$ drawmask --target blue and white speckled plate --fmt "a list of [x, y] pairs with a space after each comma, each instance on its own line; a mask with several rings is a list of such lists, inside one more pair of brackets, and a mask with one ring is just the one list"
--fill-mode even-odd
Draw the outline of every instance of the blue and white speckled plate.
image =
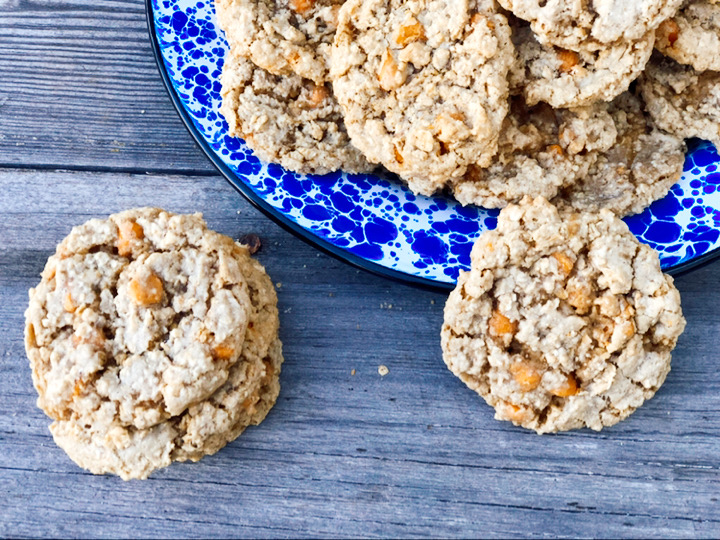
[[[197, 142], [227, 179], [252, 202], [282, 225], [318, 247], [362, 268], [400, 280], [445, 288], [452, 288], [460, 270], [468, 268], [471, 245], [480, 233], [495, 226], [498, 211], [462, 206], [447, 198], [415, 196], [397, 180], [375, 175], [351, 175], [339, 173], [322, 176], [299, 175], [259, 161], [241, 140], [228, 136], [226, 123], [218, 113], [221, 100], [219, 79], [227, 44], [216, 25], [213, 0], [146, 0], [150, 33], [159, 68], [169, 93], [180, 115]], [[666, 198], [656, 202], [643, 213], [625, 220], [639, 239], [658, 250], [664, 269], [673, 273], [684, 271], [720, 255], [720, 157], [712, 145], [700, 141], [691, 143], [683, 177]]]

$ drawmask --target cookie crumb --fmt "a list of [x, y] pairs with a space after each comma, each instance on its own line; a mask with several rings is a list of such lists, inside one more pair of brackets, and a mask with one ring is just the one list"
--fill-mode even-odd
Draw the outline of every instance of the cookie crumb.
[[282, 284], [281, 282], [277, 282], [276, 284], [276, 288], [280, 289], [281, 287], [282, 289]]
[[356, 370], [355, 369], [351, 369], [351, 376], [354, 376], [356, 374]]
[[239, 242], [247, 246], [250, 254], [253, 255], [257, 253], [261, 249], [262, 245], [261, 241], [258, 235], [250, 233], [252, 234], [247, 234], [240, 238]]
[[389, 373], [389, 369], [384, 365], [380, 365], [378, 368], [378, 373], [382, 376], [384, 377], [385, 376]]

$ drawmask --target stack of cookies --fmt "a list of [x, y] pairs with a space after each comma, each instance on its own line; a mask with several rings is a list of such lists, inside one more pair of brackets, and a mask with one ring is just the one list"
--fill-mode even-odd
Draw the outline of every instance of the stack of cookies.
[[279, 392], [278, 377], [283, 359], [278, 333], [277, 301], [273, 285], [263, 268], [251, 258], [246, 247], [208, 229], [199, 215], [174, 215], [152, 207], [123, 212], [102, 220], [95, 219], [73, 229], [46, 263], [39, 286], [30, 290], [30, 302], [26, 314], [26, 347], [40, 406], [54, 421], [50, 428], [55, 440], [77, 464], [97, 474], [111, 472], [125, 478], [146, 478], [152, 471], [176, 461], [195, 460], [214, 453], [241, 434], [247, 426], [260, 423], [273, 405]]
[[720, 7], [710, 0], [644, 0], [628, 3], [611, 0], [572, 4], [556, 0], [464, 0], [217, 0], [217, 17], [230, 45], [222, 77], [222, 111], [233, 135], [243, 138], [259, 157], [300, 173], [365, 172], [380, 166], [400, 176], [414, 192], [429, 195], [445, 190], [462, 203], [499, 209], [526, 196], [542, 196], [560, 207], [592, 211], [607, 208], [621, 216], [636, 213], [666, 194], [682, 173], [686, 138], [696, 136], [719, 141], [720, 80], [715, 72], [720, 58]]

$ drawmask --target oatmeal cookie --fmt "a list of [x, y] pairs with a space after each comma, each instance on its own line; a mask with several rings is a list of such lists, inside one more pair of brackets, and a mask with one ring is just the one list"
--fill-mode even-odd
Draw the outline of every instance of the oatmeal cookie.
[[495, 408], [497, 418], [543, 433], [586, 427], [598, 430], [623, 420], [659, 389], [670, 369], [671, 352], [685, 326], [678, 293], [671, 277], [662, 274], [658, 257], [650, 247], [640, 244], [622, 221], [609, 211], [563, 215], [545, 200], [525, 198], [520, 205], [510, 205], [500, 213], [497, 230], [483, 233], [472, 250], [472, 270], [462, 274], [446, 305], [442, 337], [443, 357], [450, 370]]
[[641, 212], [653, 202], [665, 196], [673, 185], [681, 179], [685, 159], [686, 145], [682, 139], [658, 129], [645, 111], [641, 100], [632, 94], [627, 92], [615, 99], [608, 109], [616, 128], [617, 138], [610, 147], [597, 155], [587, 174], [566, 185], [554, 202], [557, 206], [568, 206], [575, 210], [594, 212], [606, 208], [622, 216]]
[[681, 138], [689, 138], [696, 137], [709, 140], [720, 149], [720, 72], [712, 71], [699, 72], [691, 67], [679, 64], [673, 60], [655, 53], [640, 81], [640, 88], [648, 110], [654, 121], [660, 128]]
[[699, 72], [709, 70], [720, 71], [720, 3], [716, 0], [687, 0], [676, 16], [663, 22], [658, 29], [657, 35], [656, 48], [666, 55], [680, 63], [690, 65]]
[[[200, 215], [177, 215], [146, 207], [113, 215], [106, 220], [92, 220], [74, 229], [48, 261], [40, 284], [30, 291], [30, 304], [26, 313], [26, 347], [39, 397], [38, 404], [54, 421], [51, 430], [59, 443], [77, 463], [96, 472], [115, 472], [125, 477], [144, 477], [155, 468], [169, 464], [168, 459], [196, 459], [200, 450], [211, 453], [223, 446], [207, 441], [236, 426], [215, 427], [199, 413], [210, 403], [222, 402], [229, 389], [245, 392], [242, 398], [261, 403], [259, 389], [267, 387], [266, 395], [274, 395], [279, 364], [268, 369], [264, 360], [270, 347], [268, 335], [277, 337], [277, 313], [273, 286], [259, 265], [250, 259], [246, 247], [235, 244], [231, 239], [207, 229]], [[188, 434], [193, 442], [185, 454], [178, 452]], [[189, 414], [200, 418], [185, 427]], [[223, 409], [222, 414], [231, 415], [232, 411]]]
[[499, 0], [500, 4], [516, 16], [530, 22], [533, 30], [541, 43], [576, 51], [598, 51], [618, 42], [631, 42], [640, 40], [667, 19], [675, 15], [683, 0], [594, 0], [590, 2], [578, 0]]
[[450, 188], [455, 198], [462, 204], [475, 204], [488, 208], [503, 207], [511, 202], [517, 202], [526, 195], [553, 198], [563, 186], [571, 185], [586, 174], [600, 152], [610, 147], [615, 141], [617, 134], [613, 119], [607, 111], [607, 104], [601, 104], [573, 109], [554, 109], [543, 103], [528, 108], [521, 95], [510, 98], [510, 111], [504, 122], [500, 137], [498, 155], [489, 167], [470, 166], [464, 176], [450, 182]]
[[519, 87], [530, 106], [543, 101], [558, 109], [588, 105], [600, 100], [610, 101], [628, 89], [630, 83], [638, 77], [652, 54], [655, 38], [653, 30], [637, 41], [619, 41], [597, 51], [572, 51], [539, 43], [528, 25], [515, 20], [512, 25], [514, 42], [518, 53], [518, 67], [512, 70], [511, 87]]
[[239, 54], [248, 58], [259, 67], [277, 75], [297, 75], [321, 85], [327, 81], [329, 54], [337, 24], [337, 15], [343, 0], [216, 0], [216, 9], [219, 26], [224, 30], [229, 43]]
[[441, 188], [449, 179], [460, 177], [471, 162], [487, 167], [496, 151], [499, 131], [507, 110], [507, 74], [514, 54], [507, 21], [489, 0], [350, 0], [342, 6], [333, 49], [331, 74], [335, 93], [345, 114], [345, 122], [352, 141], [372, 162], [379, 163], [406, 179], [411, 178], [410, 187], [428, 195]]
[[323, 174], [342, 169], [351, 173], [371, 171], [373, 167], [350, 142], [339, 106], [332, 93], [330, 84], [317, 84], [295, 75], [287, 76], [277, 76], [257, 67], [250, 61], [231, 52], [226, 58], [221, 78], [222, 88], [222, 105], [220, 111], [228, 122], [230, 135], [242, 138], [261, 160], [279, 164], [286, 169], [301, 173]]

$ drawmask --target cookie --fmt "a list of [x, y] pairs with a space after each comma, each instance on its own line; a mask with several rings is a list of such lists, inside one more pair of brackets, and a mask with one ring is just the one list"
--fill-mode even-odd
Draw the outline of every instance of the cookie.
[[320, 85], [327, 81], [329, 53], [336, 27], [338, 12], [343, 0], [216, 0], [216, 9], [219, 26], [224, 30], [229, 43], [239, 54], [248, 58], [259, 67], [277, 75], [296, 75], [313, 81]]
[[665, 20], [673, 16], [680, 7], [682, 0], [596, 0], [592, 2], [557, 0], [499, 0], [500, 4], [516, 16], [531, 23], [532, 28], [541, 43], [576, 51], [598, 51], [618, 42], [631, 42], [641, 40]]
[[658, 29], [655, 47], [664, 54], [680, 63], [690, 65], [699, 72], [709, 70], [720, 71], [720, 4], [715, 0], [687, 0], [674, 17], [663, 22]]
[[587, 174], [599, 151], [609, 148], [616, 139], [617, 134], [613, 120], [604, 104], [572, 109], [554, 109], [543, 103], [528, 108], [521, 96], [513, 96], [510, 101], [510, 111], [505, 119], [500, 137], [498, 155], [489, 167], [471, 166], [463, 177], [450, 183], [450, 189], [457, 200], [464, 205], [474, 204], [489, 208], [505, 207], [509, 202], [519, 202], [525, 195], [552, 198], [564, 187], [572, 184]]
[[344, 112], [347, 129], [353, 143], [374, 163], [379, 163], [406, 179], [411, 179], [410, 186], [417, 191], [428, 195], [441, 188], [449, 179], [461, 177], [471, 163], [488, 166], [497, 149], [498, 134], [507, 110], [507, 74], [514, 55], [506, 18], [497, 12], [493, 3], [486, 0], [350, 0], [341, 7], [338, 27], [332, 52], [331, 73], [334, 90]]
[[685, 159], [686, 145], [682, 139], [655, 127], [639, 98], [628, 92], [615, 99], [608, 109], [618, 134], [613, 144], [603, 152], [599, 152], [587, 174], [564, 186], [559, 196], [553, 201], [556, 205], [580, 211], [596, 212], [603, 208], [609, 209], [620, 216], [639, 213], [653, 202], [665, 196], [673, 185], [681, 179]]
[[446, 304], [442, 332], [443, 359], [451, 371], [496, 409], [496, 418], [543, 433], [588, 427], [596, 431], [619, 422], [652, 397], [664, 381], [670, 369], [671, 353], [685, 326], [678, 293], [671, 277], [662, 274], [658, 257], [650, 247], [640, 244], [625, 224], [610, 211], [561, 215], [547, 200], [526, 198], [518, 205], [510, 205], [499, 214], [497, 229], [482, 234], [473, 249], [471, 271], [462, 273]]
[[517, 68], [512, 70], [511, 87], [519, 87], [529, 105], [543, 101], [557, 108], [565, 108], [589, 105], [597, 101], [610, 101], [628, 89], [630, 83], [638, 77], [652, 54], [655, 38], [653, 30], [637, 41], [619, 41], [599, 50], [577, 52], [541, 44], [536, 38], [528, 25], [517, 22], [512, 25], [514, 42], [518, 53]]
[[340, 109], [329, 84], [317, 84], [295, 75], [285, 76], [274, 75], [254, 65], [251, 61], [231, 52], [226, 58], [221, 78], [222, 88], [222, 105], [220, 111], [227, 121], [230, 135], [242, 138], [261, 160], [279, 164], [285, 169], [301, 173], [324, 174], [339, 170], [353, 173], [370, 171], [373, 167], [351, 143], [347, 134]]
[[[247, 248], [236, 245], [231, 239], [207, 229], [200, 215], [176, 215], [148, 207], [112, 215], [106, 220], [92, 220], [74, 229], [49, 259], [39, 285], [30, 291], [30, 302], [26, 315], [26, 347], [38, 395], [38, 404], [55, 422], [51, 429], [71, 457], [94, 472], [115, 472], [126, 477], [142, 477], [171, 459], [188, 459], [166, 449], [166, 445], [178, 445], [177, 426], [188, 412], [201, 408], [231, 387], [243, 388], [249, 398], [265, 383], [266, 369], [261, 357], [269, 347], [266, 331], [276, 338], [277, 314], [271, 282], [258, 279], [262, 268], [249, 258]], [[206, 421], [193, 428], [204, 440], [218, 432]], [[103, 440], [116, 445], [113, 458], [98, 450]]]
[[685, 66], [659, 54], [654, 54], [641, 79], [639, 86], [648, 111], [656, 125], [662, 129], [680, 138], [689, 138], [696, 137], [712, 141], [720, 149], [720, 72], [713, 71], [699, 72], [689, 66]]

